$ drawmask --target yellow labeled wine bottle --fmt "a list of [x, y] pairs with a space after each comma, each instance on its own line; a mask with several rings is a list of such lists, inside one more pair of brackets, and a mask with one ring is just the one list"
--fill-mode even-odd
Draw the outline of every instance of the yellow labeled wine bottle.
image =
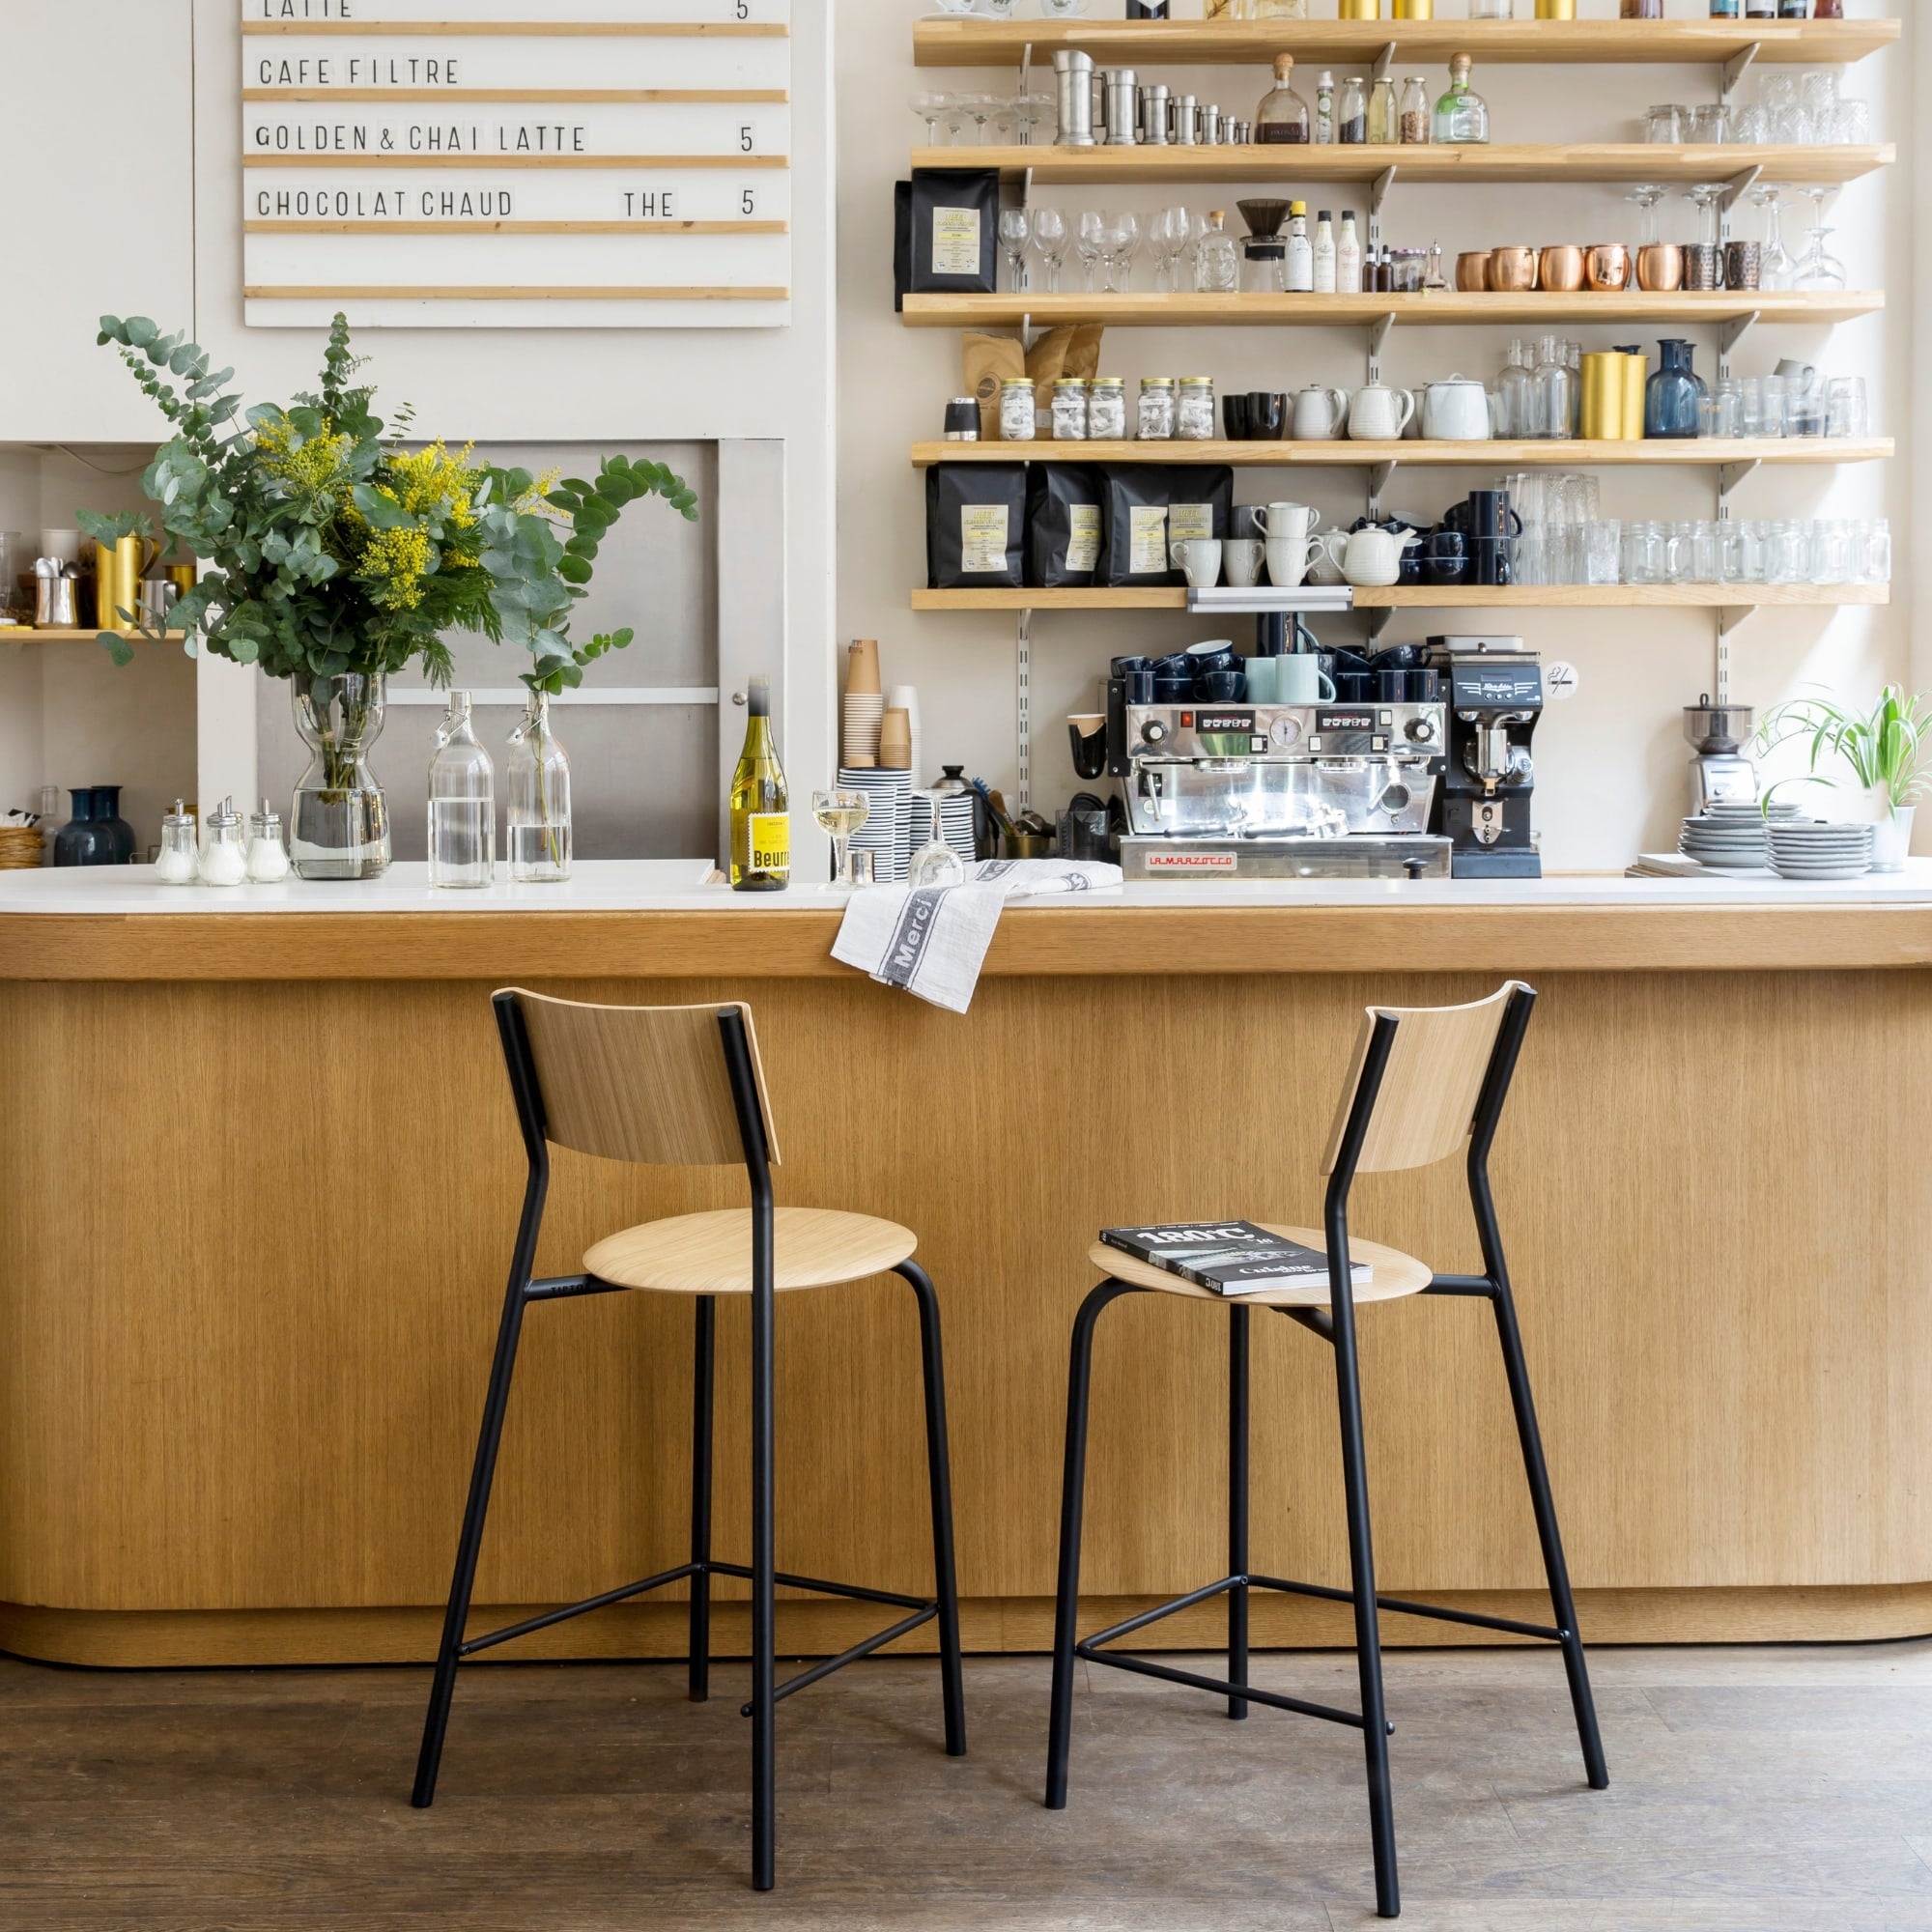
[[737, 891], [782, 891], [788, 887], [790, 868], [788, 789], [771, 729], [769, 678], [761, 674], [751, 678], [748, 688], [748, 726], [744, 746], [733, 776], [729, 801], [730, 832], [730, 887]]

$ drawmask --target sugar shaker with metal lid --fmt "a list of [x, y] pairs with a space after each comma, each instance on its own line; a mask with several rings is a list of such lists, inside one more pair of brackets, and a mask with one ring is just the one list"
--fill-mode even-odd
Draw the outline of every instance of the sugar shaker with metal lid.
[[281, 819], [265, 798], [260, 810], [251, 816], [247, 859], [247, 871], [250, 881], [260, 883], [277, 883], [289, 875], [291, 865], [284, 841]]
[[980, 414], [978, 403], [971, 397], [956, 397], [950, 400], [946, 409], [944, 423], [944, 440], [976, 441], [980, 440]]
[[197, 882], [199, 867], [196, 815], [185, 810], [184, 801], [176, 799], [173, 811], [164, 815], [161, 821], [161, 841], [156, 861], [156, 876], [159, 882], [172, 885], [191, 885]]
[[199, 863], [200, 879], [203, 884], [221, 887], [239, 885], [246, 879], [248, 869], [245, 833], [242, 819], [235, 810], [232, 796], [224, 799], [207, 820]]

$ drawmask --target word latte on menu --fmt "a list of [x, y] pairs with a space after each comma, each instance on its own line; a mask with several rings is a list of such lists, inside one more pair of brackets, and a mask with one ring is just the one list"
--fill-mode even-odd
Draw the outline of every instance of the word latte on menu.
[[588, 153], [583, 126], [534, 124], [503, 125], [488, 130], [473, 125], [412, 125], [402, 130], [376, 128], [360, 124], [316, 122], [307, 124], [257, 125], [252, 142], [258, 151], [309, 154], [372, 153], [426, 153], [550, 155]]
[[306, 20], [346, 20], [354, 17], [352, 0], [257, 0], [257, 17], [267, 20], [299, 21]]

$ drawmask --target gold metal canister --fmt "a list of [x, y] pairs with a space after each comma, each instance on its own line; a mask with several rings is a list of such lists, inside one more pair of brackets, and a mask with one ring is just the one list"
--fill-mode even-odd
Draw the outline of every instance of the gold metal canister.
[[1581, 437], [1587, 440], [1623, 440], [1625, 356], [1613, 351], [1584, 355], [1581, 367]]
[[1434, 18], [1434, 0], [1394, 0], [1394, 17], [1398, 19], [1421, 20]]
[[1536, 0], [1535, 15], [1538, 19], [1572, 20], [1576, 18], [1576, 0]]
[[1380, 17], [1378, 0], [1339, 0], [1339, 18], [1346, 20], [1375, 20]]
[[1623, 381], [1622, 440], [1645, 440], [1645, 395], [1648, 371], [1648, 356], [1640, 355], [1623, 355], [1619, 357], [1624, 364]]

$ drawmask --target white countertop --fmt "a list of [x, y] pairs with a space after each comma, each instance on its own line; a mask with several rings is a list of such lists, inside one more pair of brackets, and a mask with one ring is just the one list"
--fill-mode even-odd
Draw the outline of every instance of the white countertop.
[[[498, 885], [480, 891], [433, 891], [421, 864], [396, 864], [379, 880], [220, 888], [163, 886], [150, 867], [0, 871], [0, 915], [73, 915], [474, 912], [773, 912], [838, 909], [844, 897], [824, 886], [796, 886], [783, 894], [738, 894], [707, 880], [712, 862], [696, 860], [579, 863], [572, 880], [559, 885]], [[1810, 884], [1763, 879], [1637, 879], [1609, 875], [1571, 875], [1525, 881], [1346, 880], [1135, 883], [1111, 892], [1015, 902], [1009, 910], [1017, 917], [1038, 908], [1066, 911], [1120, 905], [1172, 907], [1542, 907], [1696, 905], [1890, 905], [1932, 901], [1932, 860], [1913, 860], [1902, 872]]]

